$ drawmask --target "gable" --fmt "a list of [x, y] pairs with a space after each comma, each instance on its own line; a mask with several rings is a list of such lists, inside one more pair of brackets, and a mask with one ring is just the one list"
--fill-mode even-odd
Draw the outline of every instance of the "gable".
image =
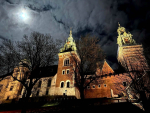
[[112, 69], [106, 61], [105, 60], [103, 66], [101, 70], [101, 75], [110, 74], [110, 73], [114, 73], [113, 69]]

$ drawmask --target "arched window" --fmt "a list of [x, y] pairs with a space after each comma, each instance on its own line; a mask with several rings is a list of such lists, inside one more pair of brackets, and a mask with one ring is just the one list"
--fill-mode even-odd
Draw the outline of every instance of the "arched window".
[[64, 82], [61, 82], [61, 86], [59, 87], [63, 88], [64, 86]]
[[39, 96], [39, 89], [36, 94], [36, 96]]
[[67, 81], [67, 88], [71, 87], [70, 86], [70, 81]]
[[46, 90], [46, 95], [48, 95], [49, 91], [49, 89]]
[[50, 87], [51, 85], [51, 79], [49, 79], [48, 82], [47, 87]]
[[12, 85], [10, 88], [10, 91], [12, 91], [13, 87]]
[[69, 66], [69, 58], [68, 58], [64, 60], [64, 66]]

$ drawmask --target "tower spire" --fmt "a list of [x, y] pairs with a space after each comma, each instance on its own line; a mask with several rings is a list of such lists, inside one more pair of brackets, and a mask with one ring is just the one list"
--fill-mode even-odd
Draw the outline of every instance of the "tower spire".
[[70, 35], [68, 36], [72, 37], [72, 28], [70, 28]]
[[76, 45], [74, 39], [73, 41], [72, 33], [72, 29], [70, 27], [70, 33], [68, 39], [67, 38], [66, 43], [63, 48], [60, 49], [60, 52], [75, 51], [78, 49], [76, 49]]

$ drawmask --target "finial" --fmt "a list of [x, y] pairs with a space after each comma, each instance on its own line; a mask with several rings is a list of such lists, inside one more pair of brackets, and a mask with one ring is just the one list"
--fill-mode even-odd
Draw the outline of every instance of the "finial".
[[70, 28], [70, 37], [72, 37], [72, 28]]
[[119, 21], [118, 23], [119, 27], [120, 27]]

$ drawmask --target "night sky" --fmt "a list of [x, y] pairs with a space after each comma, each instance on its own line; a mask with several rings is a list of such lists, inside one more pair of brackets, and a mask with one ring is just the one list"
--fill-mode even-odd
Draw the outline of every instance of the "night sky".
[[144, 38], [148, 38], [150, 35], [150, 27], [147, 25], [150, 25], [150, 0], [0, 0], [0, 41], [4, 39], [10, 39], [14, 41], [21, 40], [24, 34], [28, 35], [32, 32], [35, 31], [46, 34], [50, 34], [53, 38], [58, 39], [67, 39], [69, 35], [70, 28], [72, 28], [73, 34], [74, 39], [78, 38], [82, 35], [89, 33], [100, 38], [100, 44], [105, 53], [106, 53], [107, 57], [106, 57], [113, 69], [117, 67], [116, 61], [117, 51], [117, 39], [118, 33], [117, 35], [118, 22], [130, 32], [137, 43], [140, 44]]

